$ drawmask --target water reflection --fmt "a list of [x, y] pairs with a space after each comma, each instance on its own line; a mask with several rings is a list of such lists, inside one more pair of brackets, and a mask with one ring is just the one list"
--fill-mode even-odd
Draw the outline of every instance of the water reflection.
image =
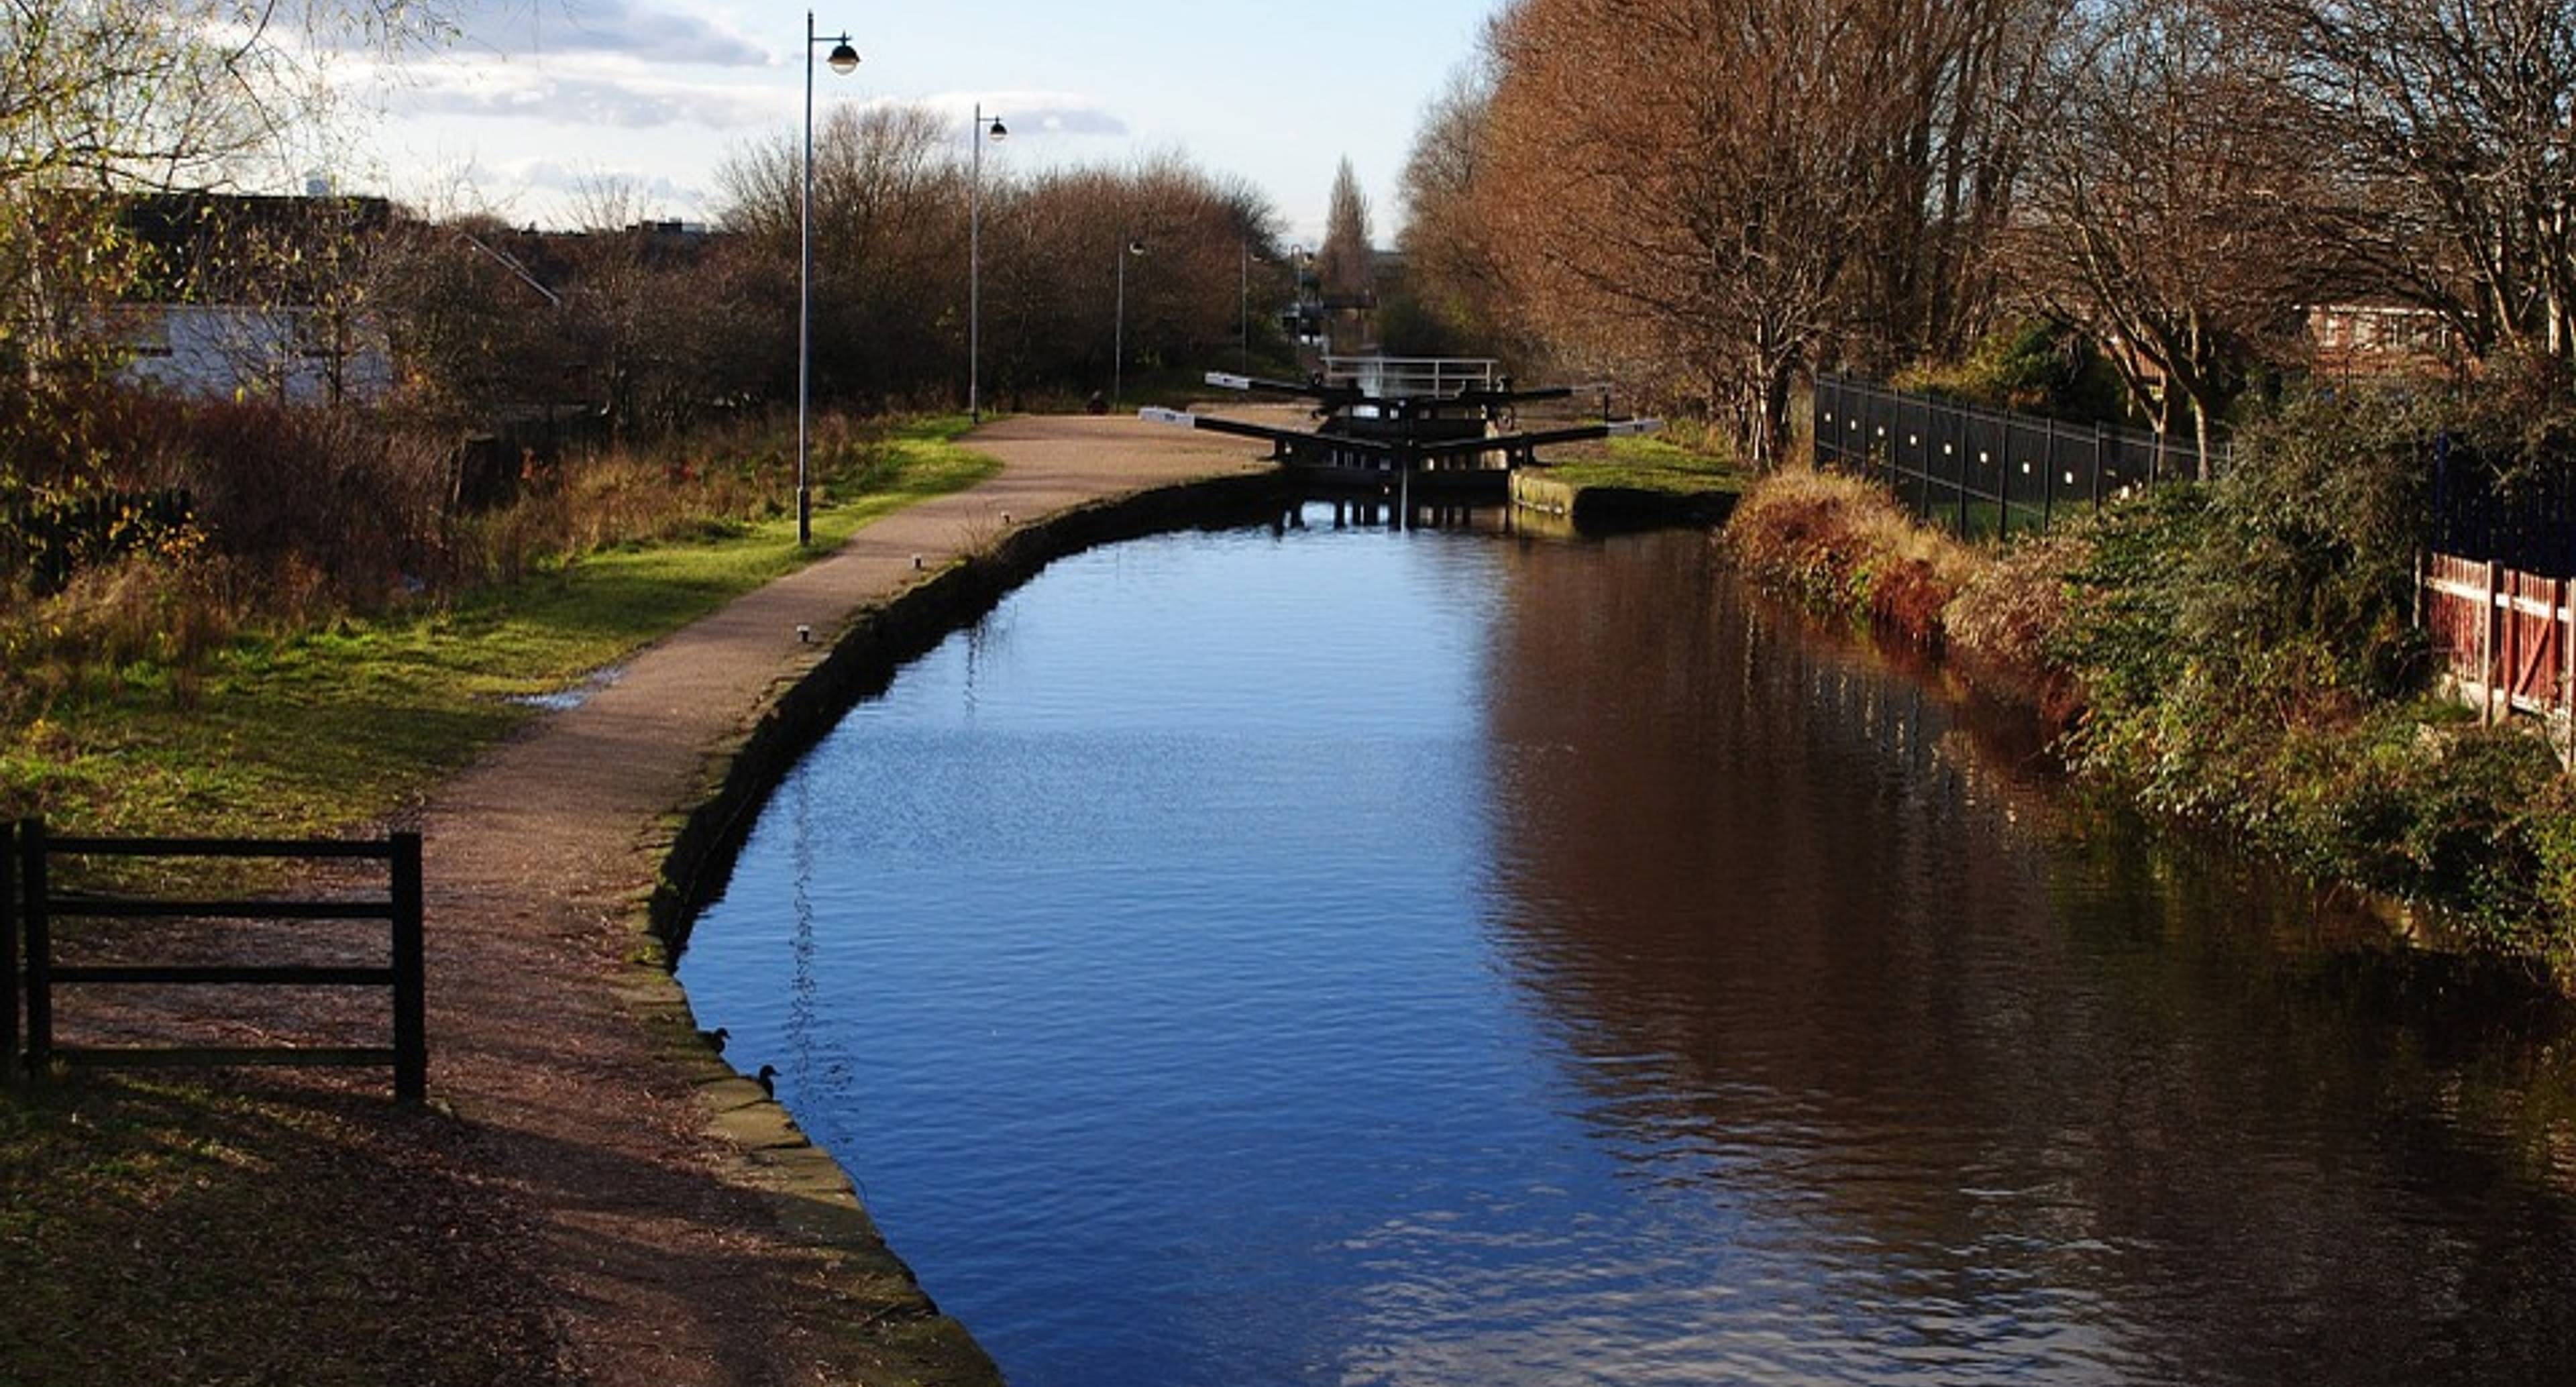
[[2026, 729], [1740, 595], [1696, 535], [1570, 546], [1470, 525], [1396, 531], [1315, 506], [1265, 528], [1122, 545], [1060, 564], [862, 708], [781, 788], [683, 964], [703, 1024], [727, 1024], [745, 1065], [776, 1061], [800, 1120], [863, 1178], [894, 1242], [1021, 1382], [2546, 1382], [2576, 1345], [2565, 1060], [2519, 1030], [2461, 1034], [2388, 1020], [2317, 947], [2371, 931], [2256, 873], [2067, 815]]
[[[2562, 1184], [2530, 1180], [2533, 1133], [2464, 1122], [2453, 1101], [2463, 1077], [2426, 1067], [2409, 1033], [2319, 1005], [2282, 943], [2369, 930], [2258, 874], [2198, 864], [2130, 836], [2069, 840], [2027, 758], [1864, 651], [1765, 614], [1696, 551], [1625, 564], [1528, 549], [1512, 567], [1489, 704], [1504, 854], [1496, 910], [1518, 978], [1542, 1004], [1587, 1099], [1580, 1117], [1645, 1180], [1750, 1209], [1751, 1251], [1731, 1274], [1795, 1291], [1773, 1309], [1827, 1306], [1873, 1353], [1863, 1375], [2177, 1381], [2548, 1381], [2576, 1335], [2569, 1303], [2571, 1228]], [[1802, 1343], [1766, 1352], [1762, 1370], [1839, 1375]], [[2563, 1152], [2568, 1128], [2556, 1122], [2539, 1146]]]

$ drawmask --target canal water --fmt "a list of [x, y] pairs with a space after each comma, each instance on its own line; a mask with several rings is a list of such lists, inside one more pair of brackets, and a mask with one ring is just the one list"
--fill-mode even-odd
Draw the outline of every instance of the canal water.
[[2555, 1030], [2526, 1015], [2459, 1026], [2347, 952], [2374, 932], [2209, 847], [2160, 845], [2071, 811], [2021, 728], [1743, 594], [1696, 533], [1557, 543], [1467, 531], [1341, 529], [1311, 506], [1299, 526], [1150, 538], [1061, 561], [856, 710], [778, 789], [680, 968], [702, 1024], [728, 1026], [737, 1063], [779, 1067], [779, 1096], [857, 1178], [888, 1239], [1023, 1387], [1289, 1383], [2565, 1383], [2576, 1375], [2576, 1103]]

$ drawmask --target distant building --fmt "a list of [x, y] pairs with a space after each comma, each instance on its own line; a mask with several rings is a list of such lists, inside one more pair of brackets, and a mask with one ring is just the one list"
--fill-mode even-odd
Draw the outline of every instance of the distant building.
[[392, 206], [381, 198], [166, 194], [126, 198], [118, 217], [145, 255], [144, 274], [122, 301], [108, 310], [110, 322], [130, 357], [122, 375], [130, 382], [178, 394], [215, 398], [259, 396], [294, 404], [374, 402], [389, 391], [395, 379], [385, 333], [364, 302], [364, 260], [392, 223]]
[[2309, 306], [2305, 310], [2305, 326], [2317, 373], [2345, 377], [2428, 373], [2448, 369], [2458, 360], [2457, 340], [2448, 323], [2431, 309], [2388, 301], [2353, 301]]

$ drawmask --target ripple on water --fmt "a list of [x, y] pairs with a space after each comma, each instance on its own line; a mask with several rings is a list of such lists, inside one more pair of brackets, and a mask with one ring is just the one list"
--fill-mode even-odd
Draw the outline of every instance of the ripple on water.
[[681, 967], [703, 1024], [726, 1024], [744, 1064], [777, 1063], [801, 1123], [861, 1176], [891, 1241], [1021, 1383], [2271, 1383], [2556, 1382], [2576, 1338], [2562, 1075], [2534, 1049], [2439, 1047], [2299, 979], [2310, 906], [2233, 865], [2103, 833], [2070, 834], [2027, 756], [1898, 671], [1739, 597], [1692, 535], [1582, 546], [1329, 529], [1176, 535], [1061, 562], [852, 714], [773, 797]]

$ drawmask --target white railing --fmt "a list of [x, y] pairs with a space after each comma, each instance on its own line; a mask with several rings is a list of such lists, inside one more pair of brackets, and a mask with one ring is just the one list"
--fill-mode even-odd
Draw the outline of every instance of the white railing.
[[1498, 378], [1498, 361], [1488, 358], [1447, 358], [1347, 357], [1326, 355], [1323, 359], [1327, 386], [1356, 386], [1363, 394], [1375, 398], [1417, 398], [1450, 395], [1469, 388], [1492, 389]]

